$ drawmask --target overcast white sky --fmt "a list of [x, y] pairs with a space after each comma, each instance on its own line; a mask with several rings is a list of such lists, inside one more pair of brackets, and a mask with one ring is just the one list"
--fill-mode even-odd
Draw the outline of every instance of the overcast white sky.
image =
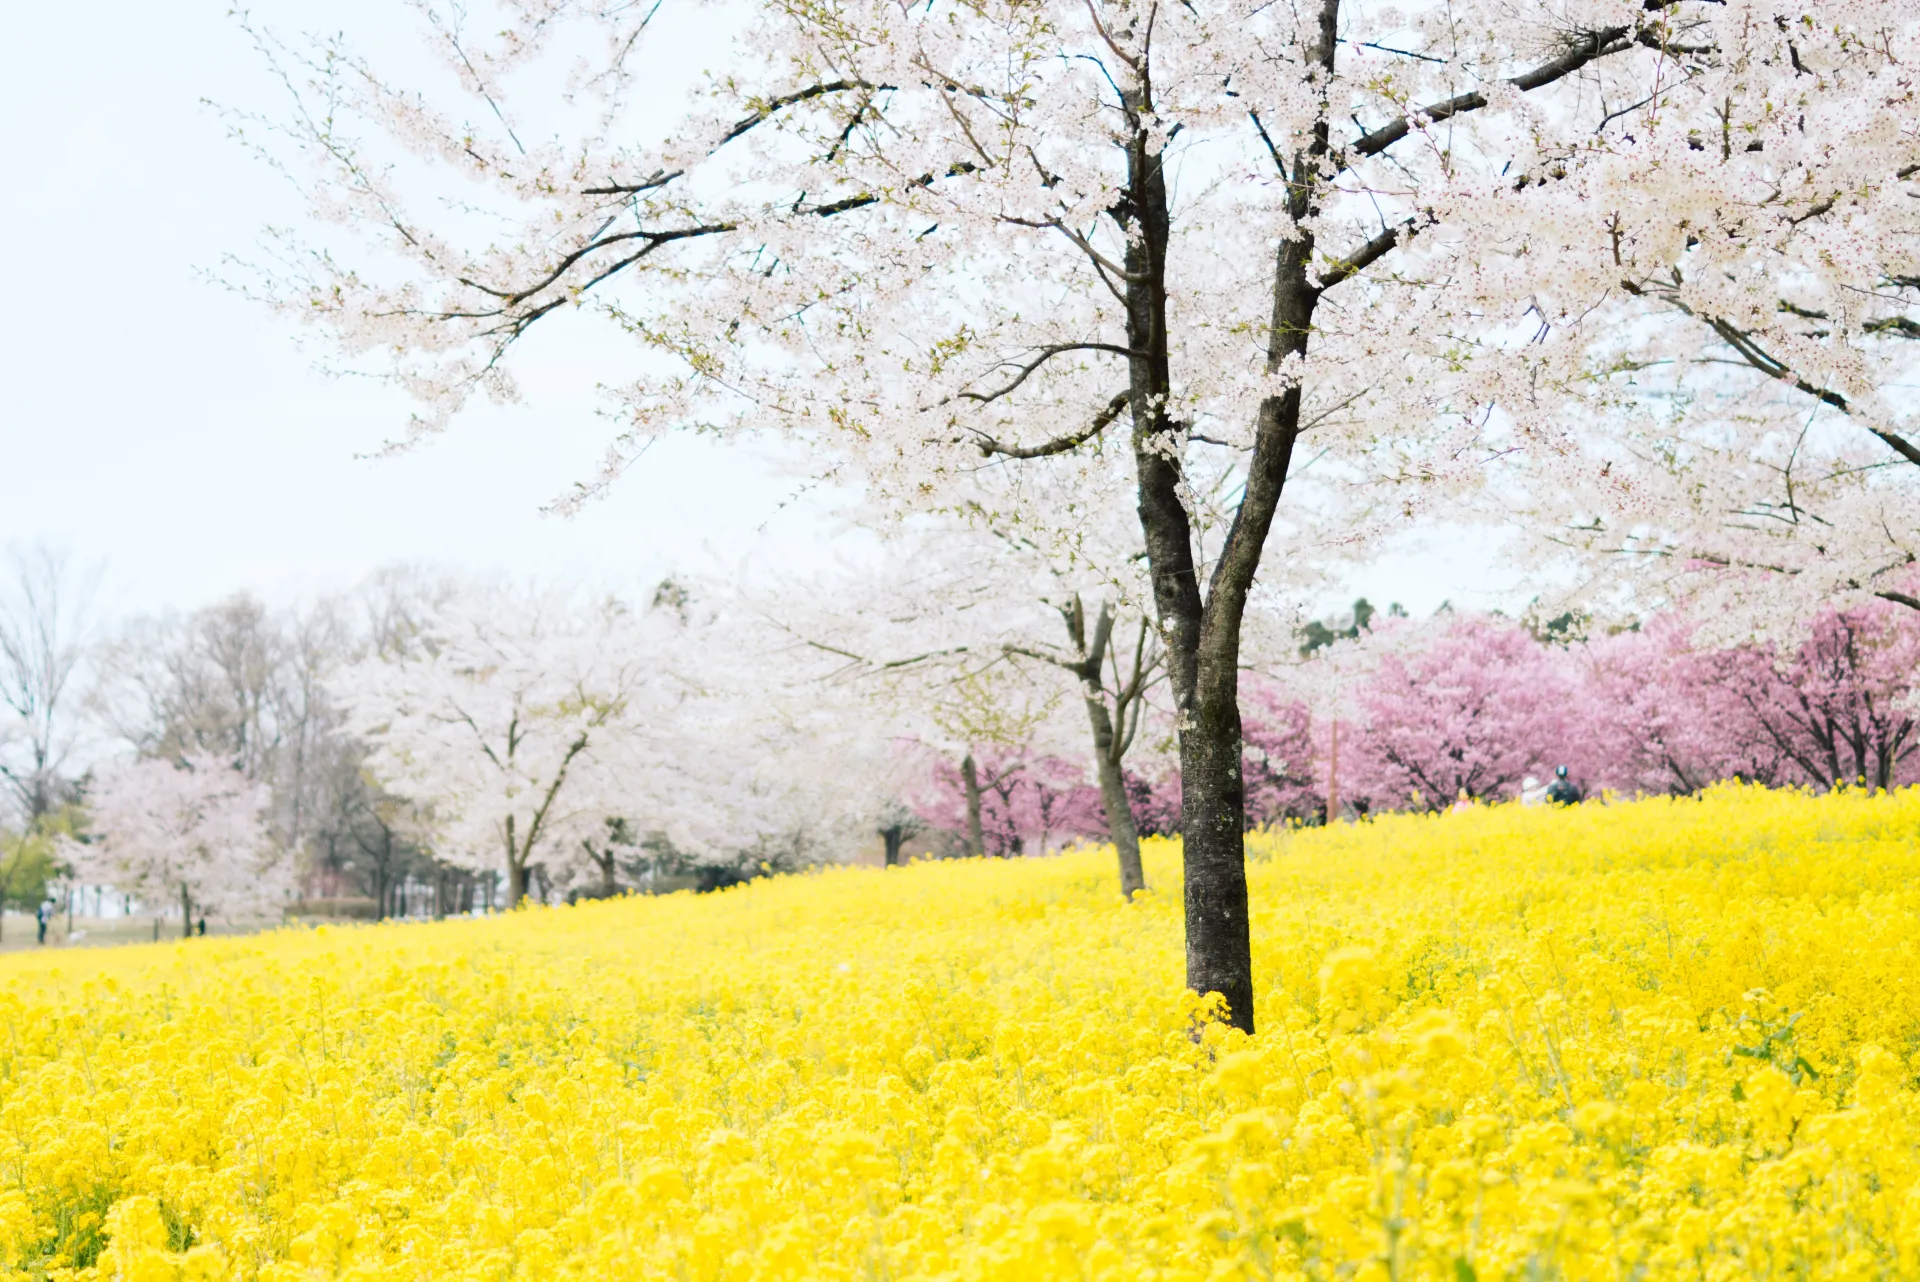
[[[411, 560], [477, 570], [643, 584], [674, 568], [803, 563], [831, 554], [832, 524], [785, 479], [750, 455], [688, 438], [660, 442], [606, 501], [569, 520], [541, 516], [539, 506], [588, 473], [608, 440], [593, 386], [619, 373], [548, 350], [521, 368], [526, 403], [471, 413], [436, 444], [401, 459], [363, 459], [406, 420], [407, 406], [395, 393], [320, 375], [287, 326], [201, 277], [227, 252], [246, 251], [264, 224], [297, 215], [283, 185], [233, 143], [204, 98], [257, 109], [274, 105], [273, 91], [224, 0], [108, 0], [92, 5], [13, 6], [0, 52], [0, 119], [11, 178], [0, 186], [0, 232], [10, 304], [0, 311], [0, 542], [50, 538], [107, 563], [110, 603], [115, 612], [194, 606], [246, 587], [278, 601], [349, 585], [383, 563]], [[1485, 594], [1487, 548], [1460, 546], [1379, 568], [1356, 581], [1377, 600], [1401, 599], [1417, 610]], [[393, 3], [330, 0], [325, 6], [280, 4], [281, 21], [392, 32]]]

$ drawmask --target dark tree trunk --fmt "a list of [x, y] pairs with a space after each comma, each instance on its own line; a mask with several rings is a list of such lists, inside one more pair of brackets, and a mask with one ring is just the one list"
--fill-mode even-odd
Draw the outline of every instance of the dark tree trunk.
[[192, 903], [190, 891], [186, 884], [182, 883], [180, 890], [183, 915], [183, 925], [182, 938], [192, 938]]
[[967, 849], [969, 854], [976, 857], [984, 856], [985, 847], [982, 823], [982, 800], [977, 768], [974, 758], [970, 752], [962, 760], [961, 773], [964, 786], [967, 812]]
[[[1166, 413], [1172, 397], [1167, 328], [1166, 254], [1170, 238], [1169, 204], [1145, 63], [1122, 99], [1133, 132], [1128, 141], [1128, 187], [1116, 216], [1127, 224], [1126, 281], [1130, 405], [1141, 523], [1179, 721], [1188, 985], [1196, 992], [1222, 994], [1231, 1024], [1251, 1033], [1255, 1027], [1244, 852], [1244, 792], [1237, 682], [1241, 625], [1245, 606], [1284, 485], [1300, 423], [1301, 389], [1297, 383], [1260, 404], [1243, 496], [1221, 547], [1203, 602], [1194, 553], [1194, 536], [1182, 496], [1181, 448], [1187, 428]], [[1321, 116], [1306, 151], [1294, 155], [1286, 179], [1288, 209], [1297, 229], [1277, 250], [1267, 369], [1278, 374], [1290, 357], [1304, 356], [1320, 289], [1311, 271], [1315, 244], [1310, 230], [1330, 134], [1323, 98]], [[1317, 37], [1308, 59], [1331, 77], [1339, 0], [1322, 0]]]
[[904, 825], [895, 824], [879, 830], [884, 842], [884, 862], [886, 867], [899, 866], [901, 850], [906, 836]]

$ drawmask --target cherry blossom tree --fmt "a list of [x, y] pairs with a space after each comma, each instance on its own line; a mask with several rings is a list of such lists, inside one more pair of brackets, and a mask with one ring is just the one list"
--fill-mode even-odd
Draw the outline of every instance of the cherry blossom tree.
[[581, 841], [622, 810], [622, 800], [608, 793], [622, 756], [630, 773], [635, 727], [643, 722], [650, 700], [671, 699], [675, 677], [661, 666], [657, 633], [673, 626], [659, 618], [637, 619], [615, 600], [587, 602], [567, 593], [473, 590], [442, 606], [404, 650], [372, 657], [340, 673], [334, 694], [348, 713], [348, 729], [371, 746], [367, 767], [385, 789], [429, 814], [442, 855], [477, 868], [499, 868], [506, 874], [508, 907], [518, 906], [527, 893], [531, 866], [544, 857], [571, 862]]
[[1065, 650], [1008, 644], [1011, 651], [1052, 662], [1077, 680], [1090, 725], [1095, 769], [1107, 831], [1118, 856], [1122, 896], [1129, 898], [1146, 886], [1137, 832], [1124, 778], [1123, 764], [1137, 737], [1147, 708], [1147, 695], [1163, 656], [1143, 614], [1130, 647], [1125, 637], [1114, 637], [1116, 617], [1112, 605], [1102, 602], [1089, 627], [1086, 606], [1078, 593], [1059, 607], [1071, 648]]
[[1572, 668], [1516, 624], [1475, 616], [1441, 617], [1434, 636], [1408, 637], [1412, 629], [1388, 627], [1384, 640], [1400, 640], [1406, 651], [1387, 653], [1368, 687], [1358, 697], [1365, 732], [1355, 736], [1343, 789], [1382, 808], [1444, 808], [1463, 790], [1472, 798], [1505, 799], [1514, 796], [1527, 773], [1543, 773], [1565, 755], [1572, 731], [1577, 687], [1567, 680]]
[[[987, 794], [1042, 758], [1072, 751], [1051, 681], [1064, 676], [1079, 697], [1109, 836], [1115, 846], [1124, 898], [1145, 887], [1123, 766], [1140, 733], [1162, 665], [1161, 646], [1144, 609], [1126, 532], [1082, 530], [1071, 556], [1057, 561], [1029, 539], [948, 522], [892, 533], [881, 542], [879, 563], [862, 571], [788, 587], [764, 597], [759, 607], [801, 645], [846, 662], [833, 668], [832, 679], [868, 690], [899, 733], [959, 759], [956, 777], [968, 803], [960, 826], [972, 854], [988, 850], [981, 807]], [[1035, 674], [1008, 667], [1008, 658], [1047, 665]]]
[[[1252, 1029], [1239, 693], [1243, 623], [1268, 540], [1311, 461], [1331, 480], [1402, 482], [1374, 511], [1387, 520], [1482, 476], [1486, 447], [1516, 441], [1551, 461], [1578, 455], [1567, 428], [1596, 396], [1594, 354], [1648, 317], [1745, 319], [1714, 273], [1760, 278], [1789, 228], [1832, 217], [1835, 251], [1862, 208], [1899, 217], [1912, 20], [1894, 0], [1853, 0], [1844, 10], [1760, 0], [1589, 0], [1526, 11], [1488, 0], [1414, 10], [1329, 0], [1305, 7], [1111, 0], [1076, 6], [757, 5], [744, 13], [731, 53], [682, 116], [646, 117], [640, 63], [653, 10], [547, 0], [482, 18], [429, 6], [429, 30], [457, 87], [443, 97], [400, 88], [338, 44], [304, 55], [262, 37], [295, 99], [285, 130], [322, 216], [377, 243], [385, 258], [333, 244], [283, 246], [264, 289], [353, 357], [374, 359], [423, 402], [415, 436], [438, 430], [473, 392], [510, 398], [515, 348], [550, 319], [598, 310], [650, 354], [616, 393], [630, 425], [612, 449], [603, 483], [664, 428], [781, 432], [905, 506], [967, 509], [981, 468], [1020, 463], [1039, 488], [1011, 499], [1035, 536], [1067, 538], [1079, 514], [1049, 505], [1047, 478], [1073, 472], [1138, 514], [1179, 731], [1189, 985], [1223, 995], [1233, 1023]], [[542, 60], [598, 50], [570, 79], [581, 122], [543, 138], [510, 93]], [[1198, 519], [1207, 493], [1226, 494], [1219, 523]], [[1787, 211], [1758, 235], [1738, 219]], [[430, 172], [458, 191], [422, 193]]]
[[1764, 688], [1776, 693], [1771, 656], [1763, 647], [1747, 645], [1715, 650], [1704, 642], [1705, 631], [1674, 615], [1660, 615], [1633, 629], [1593, 639], [1569, 654], [1561, 682], [1579, 712], [1568, 752], [1590, 783], [1612, 788], [1625, 795], [1691, 794], [1716, 781], [1736, 778], [1778, 786], [1798, 781], [1791, 764], [1752, 718], [1752, 706], [1742, 695]]
[[[1522, 777], [1565, 763], [1589, 793], [1689, 795], [1719, 780], [1737, 779], [1777, 786], [1896, 785], [1920, 776], [1912, 706], [1920, 657], [1920, 623], [1904, 607], [1881, 601], [1850, 611], [1825, 610], [1802, 629], [1806, 639], [1789, 648], [1770, 641], [1716, 647], [1701, 639], [1709, 633], [1677, 615], [1656, 616], [1635, 629], [1564, 643], [1543, 642], [1518, 623], [1488, 616], [1441, 616], [1420, 626], [1396, 621], [1329, 648], [1336, 676], [1300, 669], [1308, 679], [1269, 698], [1283, 707], [1329, 703], [1326, 685], [1346, 687], [1340, 788], [1377, 809], [1442, 808], [1462, 789], [1477, 799], [1510, 799]], [[1329, 747], [1324, 733], [1314, 736], [1314, 753], [1324, 760]]]
[[65, 851], [87, 877], [159, 904], [176, 898], [181, 908], [183, 937], [192, 933], [196, 913], [214, 912], [231, 918], [275, 911], [291, 892], [291, 877], [282, 853], [275, 847], [266, 822], [270, 794], [229, 763], [206, 756], [189, 756], [176, 761], [148, 758], [105, 774], [89, 798], [94, 841], [87, 845], [68, 843]]
[[1850, 611], [1823, 611], [1791, 657], [1775, 657], [1770, 649], [1746, 648], [1731, 653], [1720, 678], [1750, 714], [1754, 738], [1797, 768], [1804, 781], [1818, 788], [1856, 783], [1883, 789], [1912, 778], [1911, 760], [1920, 740], [1916, 740], [1912, 698], [1920, 662], [1920, 628], [1902, 605], [1876, 602]]
[[1268, 826], [1306, 820], [1323, 807], [1323, 791], [1316, 777], [1317, 751], [1311, 711], [1305, 702], [1290, 695], [1282, 686], [1269, 682], [1255, 682], [1247, 693], [1247, 712], [1244, 725], [1247, 792], [1247, 815], [1250, 826]]
[[1534, 526], [1640, 589], [1639, 607], [1680, 606], [1719, 643], [1767, 636], [1797, 644], [1823, 608], [1849, 610], [1877, 598], [1920, 609], [1908, 569], [1920, 553], [1920, 409], [1910, 390], [1920, 372], [1920, 120], [1914, 109], [1920, 18], [1910, 5], [1732, 3], [1712, 11], [1695, 30], [1666, 43], [1674, 74], [1551, 172], [1536, 192], [1554, 210], [1566, 256], [1538, 298], [1542, 323], [1577, 312], [1611, 330], [1587, 352], [1602, 408], [1543, 432], [1561, 461], [1531, 473]]
[[[987, 758], [979, 764], [985, 780], [979, 795], [983, 853], [999, 858], [1043, 853], [1069, 841], [1107, 835], [1103, 790], [1087, 784], [1084, 770], [1058, 757], [1015, 753]], [[946, 760], [934, 764], [932, 786], [920, 812], [928, 825], [953, 831], [972, 819], [971, 806], [974, 798], [956, 767]]]

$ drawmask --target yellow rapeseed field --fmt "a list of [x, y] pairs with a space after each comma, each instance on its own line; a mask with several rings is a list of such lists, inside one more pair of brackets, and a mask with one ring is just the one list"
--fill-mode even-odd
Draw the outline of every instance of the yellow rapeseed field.
[[639, 899], [461, 923], [319, 930], [11, 959], [0, 965], [0, 1264], [27, 1276], [85, 1279], [749, 1278], [1920, 1278], [1920, 793], [1817, 798], [1726, 788], [1705, 798], [1548, 811], [1502, 808], [1257, 839], [1252, 881], [1260, 1031], [1250, 1039], [1215, 1025], [1196, 1043], [1181, 978], [1176, 847], [1149, 848], [1150, 898], [1122, 906], [1102, 851], [1010, 863], [973, 861], [784, 877], [714, 896]]

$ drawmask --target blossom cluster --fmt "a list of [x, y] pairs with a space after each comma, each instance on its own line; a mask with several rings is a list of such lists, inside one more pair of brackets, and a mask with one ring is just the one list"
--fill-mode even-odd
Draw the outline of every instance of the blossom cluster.
[[1239, 1034], [1182, 991], [1177, 844], [1148, 842], [1148, 893], [1117, 903], [1103, 850], [1021, 861], [961, 860], [773, 878], [711, 896], [636, 898], [447, 924], [329, 929], [7, 960], [0, 991], [0, 1268], [66, 1279], [313, 1278], [1124, 1278], [1895, 1277], [1920, 1275], [1920, 1023], [1912, 959], [1920, 945], [1920, 792], [1803, 794], [1724, 786], [1701, 797], [1547, 810], [1504, 805], [1256, 836], [1250, 873], [1259, 1032]]

